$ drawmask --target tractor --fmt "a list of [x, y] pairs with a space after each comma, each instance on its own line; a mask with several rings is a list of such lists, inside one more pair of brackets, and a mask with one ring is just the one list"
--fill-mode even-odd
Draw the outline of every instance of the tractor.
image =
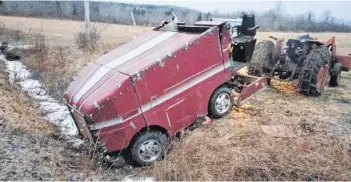
[[335, 46], [335, 36], [326, 42], [322, 42], [312, 37], [308, 34], [299, 36], [295, 39], [288, 39], [288, 40], [283, 47], [284, 39], [280, 39], [271, 36], [269, 37], [276, 41], [276, 44], [269, 40], [265, 40], [258, 43], [255, 48], [249, 67], [249, 74], [259, 76], [265, 76], [282, 80], [290, 81], [297, 80], [297, 86], [299, 90], [303, 95], [312, 96], [317, 96], [321, 95], [328, 81], [330, 75], [329, 85], [333, 87], [338, 86], [342, 69], [342, 65], [335, 54], [336, 53]]

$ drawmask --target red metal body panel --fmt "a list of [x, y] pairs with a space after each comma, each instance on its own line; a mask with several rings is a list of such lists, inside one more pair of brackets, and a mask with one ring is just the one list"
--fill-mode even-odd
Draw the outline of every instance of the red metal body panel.
[[232, 66], [237, 67], [239, 67], [239, 65], [235, 65], [233, 61], [231, 66], [230, 64], [225, 65], [230, 61], [229, 52], [229, 47], [231, 44], [230, 26], [231, 25], [227, 24], [223, 26], [222, 33], [221, 42], [222, 56], [223, 62], [225, 67], [225, 71], [228, 77], [227, 80], [229, 80], [231, 75], [232, 75], [233, 71], [234, 71]]
[[[208, 111], [208, 102], [211, 95], [216, 88], [230, 79], [232, 72], [229, 62], [228, 46], [230, 42], [230, 33], [229, 26], [217, 25], [222, 27], [219, 34], [219, 27], [215, 26], [202, 33], [187, 33], [154, 31], [146, 34], [97, 59], [94, 63], [88, 63], [69, 86], [66, 96], [66, 102], [74, 108], [73, 115], [77, 113], [92, 118], [93, 123], [87, 123], [92, 131], [98, 130], [97, 140], [103, 143], [108, 152], [126, 148], [136, 133], [147, 126], [157, 125], [167, 130], [170, 137], [178, 131], [188, 126], [197, 119], [198, 115], [206, 115]], [[84, 125], [82, 119], [76, 116], [79, 121], [79, 128]], [[83, 127], [85, 135], [89, 135]]]
[[267, 87], [268, 83], [267, 83], [268, 81], [266, 77], [258, 77], [247, 75], [239, 75], [238, 73], [238, 76], [240, 76], [244, 78], [250, 84], [243, 86], [243, 87], [238, 98], [237, 105], [239, 106], [254, 94], [263, 89]]
[[127, 53], [134, 49], [140, 45], [144, 44], [144, 43], [149, 41], [161, 34], [163, 32], [151, 31], [149, 32], [147, 32], [144, 34], [131, 40], [131, 42], [127, 43], [122, 45], [116, 49], [98, 58], [93, 62], [96, 62], [98, 64], [104, 65]]
[[[139, 96], [140, 104], [142, 105], [150, 101], [150, 97], [159, 96], [170, 91], [174, 88], [184, 83], [194, 77], [202, 71], [206, 69], [219, 64], [223, 64], [220, 57], [220, 50], [218, 46], [218, 31], [216, 30], [213, 34], [213, 36], [202, 37], [202, 38], [198, 40], [194, 40], [193, 43], [189, 44], [187, 48], [182, 48], [178, 51], [174, 52], [171, 52], [172, 56], [168, 58], [167, 54], [160, 58], [162, 62], [153, 65], [146, 70], [140, 73], [142, 78], [140, 81], [136, 80], [135, 85], [137, 91], [141, 93]], [[180, 47], [184, 47], [184, 44]]]
[[156, 46], [151, 49], [150, 48], [150, 52], [145, 53], [118, 67], [117, 69], [124, 73], [129, 75], [133, 75], [137, 73], [146, 69], [160, 60], [166, 56], [167, 56], [167, 54], [176, 52], [177, 50], [182, 49], [185, 44], [191, 42], [191, 40], [199, 36], [198, 34], [178, 33]]
[[89, 62], [89, 63], [85, 65], [79, 73], [79, 74], [74, 77], [73, 77], [72, 81], [68, 87], [65, 96], [65, 100], [66, 98], [67, 102], [71, 103], [73, 95], [75, 94], [82, 84], [84, 84], [91, 74], [99, 65], [96, 64], [92, 62]]
[[341, 56], [337, 55], [336, 57], [341, 64], [342, 64], [343, 68], [343, 69], [347, 70], [347, 71], [351, 69], [351, 56]]
[[333, 56], [337, 55], [336, 54], [336, 47], [335, 40], [335, 36], [333, 36], [333, 37], [329, 39], [329, 40], [324, 43], [324, 45], [332, 45], [333, 46], [332, 51]]
[[[215, 88], [226, 81], [223, 76], [223, 62], [221, 56], [221, 50], [219, 46], [219, 37], [218, 28], [214, 27], [212, 30], [199, 38], [195, 37], [188, 46], [182, 42], [169, 44], [169, 50], [176, 50], [176, 48], [181, 47], [178, 51], [173, 52], [169, 55], [165, 54], [169, 51], [160, 52], [160, 56], [163, 54], [158, 63], [141, 72], [141, 79], [135, 81], [135, 86], [138, 96], [146, 121], [148, 125], [158, 125], [170, 130], [171, 135], [195, 121], [198, 114], [207, 114], [207, 107], [209, 96]], [[198, 82], [195, 80], [201, 78], [211, 70], [218, 68], [219, 66], [221, 71], [205, 79]], [[215, 86], [208, 87], [206, 85], [214, 83], [207, 81], [222, 75], [222, 80], [217, 82]], [[203, 93], [204, 88], [210, 93]]]
[[[128, 77], [114, 70], [109, 70], [106, 75], [99, 80], [86, 92], [85, 93], [78, 102], [73, 102], [73, 105], [77, 105], [76, 106], [80, 112], [85, 113], [90, 113], [92, 112], [91, 108], [92, 108], [94, 102], [100, 103], [98, 101], [104, 99], [102, 98], [95, 92], [100, 92], [101, 95], [101, 90], [103, 90], [103, 94], [106, 95], [106, 98], [111, 97], [115, 89], [112, 87], [116, 87], [116, 84], [111, 85], [113, 84], [111, 83], [120, 83], [125, 81]], [[116, 78], [118, 78], [118, 82], [112, 82], [110, 81], [111, 77]], [[107, 86], [109, 90], [105, 90], [106, 88]], [[99, 66], [100, 69], [103, 66]]]
[[[98, 109], [96, 107], [92, 113], [94, 120], [98, 123], [103, 122], [117, 118], [117, 117], [128, 118], [136, 114], [140, 108], [138, 100], [133, 87], [129, 78], [120, 85], [118, 89], [116, 84], [111, 83], [120, 83], [119, 80], [120, 75], [116, 75], [109, 80], [110, 84], [106, 84], [90, 97], [87, 101], [87, 103], [94, 103], [94, 101], [97, 101], [97, 104], [102, 108]], [[87, 109], [92, 107], [88, 104], [84, 104], [83, 108], [80, 109], [83, 111], [87, 111]]]
[[142, 115], [138, 115], [130, 119], [123, 123], [104, 128], [100, 129], [100, 131], [98, 137], [98, 141], [100, 141], [106, 148], [107, 152], [110, 152], [123, 149], [128, 147], [129, 144], [132, 139], [141, 129], [146, 127], [143, 116]]
[[332, 38], [325, 42], [325, 45], [333, 45], [333, 49], [332, 50], [333, 56], [335, 56], [342, 65], [344, 70], [349, 71], [347, 70], [351, 69], [351, 56], [347, 56], [339, 55], [336, 54], [336, 43], [334, 35]]

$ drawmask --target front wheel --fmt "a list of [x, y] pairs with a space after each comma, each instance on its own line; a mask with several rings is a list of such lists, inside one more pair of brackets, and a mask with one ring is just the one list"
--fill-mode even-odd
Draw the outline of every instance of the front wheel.
[[224, 116], [228, 114], [231, 110], [233, 106], [233, 98], [231, 89], [230, 89], [227, 87], [221, 87], [217, 89], [216, 89], [212, 95], [210, 99], [209, 106], [209, 112], [211, 116], [215, 118], [219, 118]]
[[133, 159], [138, 165], [142, 166], [146, 166], [154, 163], [162, 159], [166, 153], [168, 148], [168, 139], [166, 135], [160, 132], [157, 132], [151, 131], [140, 135], [137, 138], [132, 145], [130, 149], [131, 154]]

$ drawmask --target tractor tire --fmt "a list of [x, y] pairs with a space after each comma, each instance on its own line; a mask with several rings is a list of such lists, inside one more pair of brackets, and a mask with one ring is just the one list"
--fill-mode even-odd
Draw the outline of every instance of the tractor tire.
[[329, 86], [333, 87], [337, 87], [339, 85], [339, 81], [341, 76], [342, 66], [340, 63], [335, 63], [331, 71], [331, 75], [330, 79]]
[[329, 66], [332, 58], [330, 51], [326, 48], [324, 47], [320, 47], [311, 50], [304, 62], [304, 64], [299, 77], [298, 84], [298, 90], [299, 88], [301, 94], [308, 96], [320, 96], [322, 93], [326, 85], [329, 71], [327, 66]]
[[215, 90], [212, 95], [209, 102], [209, 113], [211, 117], [216, 118], [220, 118], [228, 114], [231, 110], [233, 106], [233, 97], [231, 89], [225, 86], [222, 86]]
[[150, 131], [142, 134], [138, 136], [137, 137], [133, 143], [130, 148], [130, 152], [132, 159], [137, 165], [142, 166], [147, 166], [152, 164], [163, 159], [168, 149], [169, 144], [168, 139], [166, 135], [160, 132], [154, 131]]
[[274, 50], [274, 45], [273, 41], [263, 40], [256, 45], [250, 62], [249, 65], [248, 71], [250, 75], [260, 76], [262, 74], [270, 72], [273, 68], [275, 64], [272, 58]]

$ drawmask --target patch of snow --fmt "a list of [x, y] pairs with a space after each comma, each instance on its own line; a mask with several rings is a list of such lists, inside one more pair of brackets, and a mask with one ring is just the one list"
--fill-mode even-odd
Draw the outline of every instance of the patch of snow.
[[20, 44], [11, 44], [13, 45], [8, 45], [8, 49], [10, 49], [10, 50], [15, 48], [24, 49], [29, 49], [34, 47], [34, 45]]
[[127, 176], [121, 181], [130, 182], [138, 181], [147, 182], [154, 182], [157, 180], [153, 177], [135, 177]]
[[19, 84], [23, 90], [27, 92], [27, 94], [35, 99], [39, 104], [41, 111], [43, 111], [45, 118], [50, 122], [58, 127], [63, 135], [69, 136], [73, 136], [79, 134], [73, 120], [69, 112], [67, 107], [61, 104], [56, 100], [48, 95], [40, 81], [32, 79], [30, 71], [26, 69], [25, 65], [24, 65], [19, 61], [7, 61], [3, 55], [0, 55], [0, 59], [4, 60], [6, 64], [7, 71], [9, 72], [9, 79], [12, 84]]
[[72, 147], [75, 148], [79, 149], [84, 143], [84, 140], [78, 139], [79, 138], [75, 138], [71, 140], [72, 143], [73, 141], [73, 143]]

